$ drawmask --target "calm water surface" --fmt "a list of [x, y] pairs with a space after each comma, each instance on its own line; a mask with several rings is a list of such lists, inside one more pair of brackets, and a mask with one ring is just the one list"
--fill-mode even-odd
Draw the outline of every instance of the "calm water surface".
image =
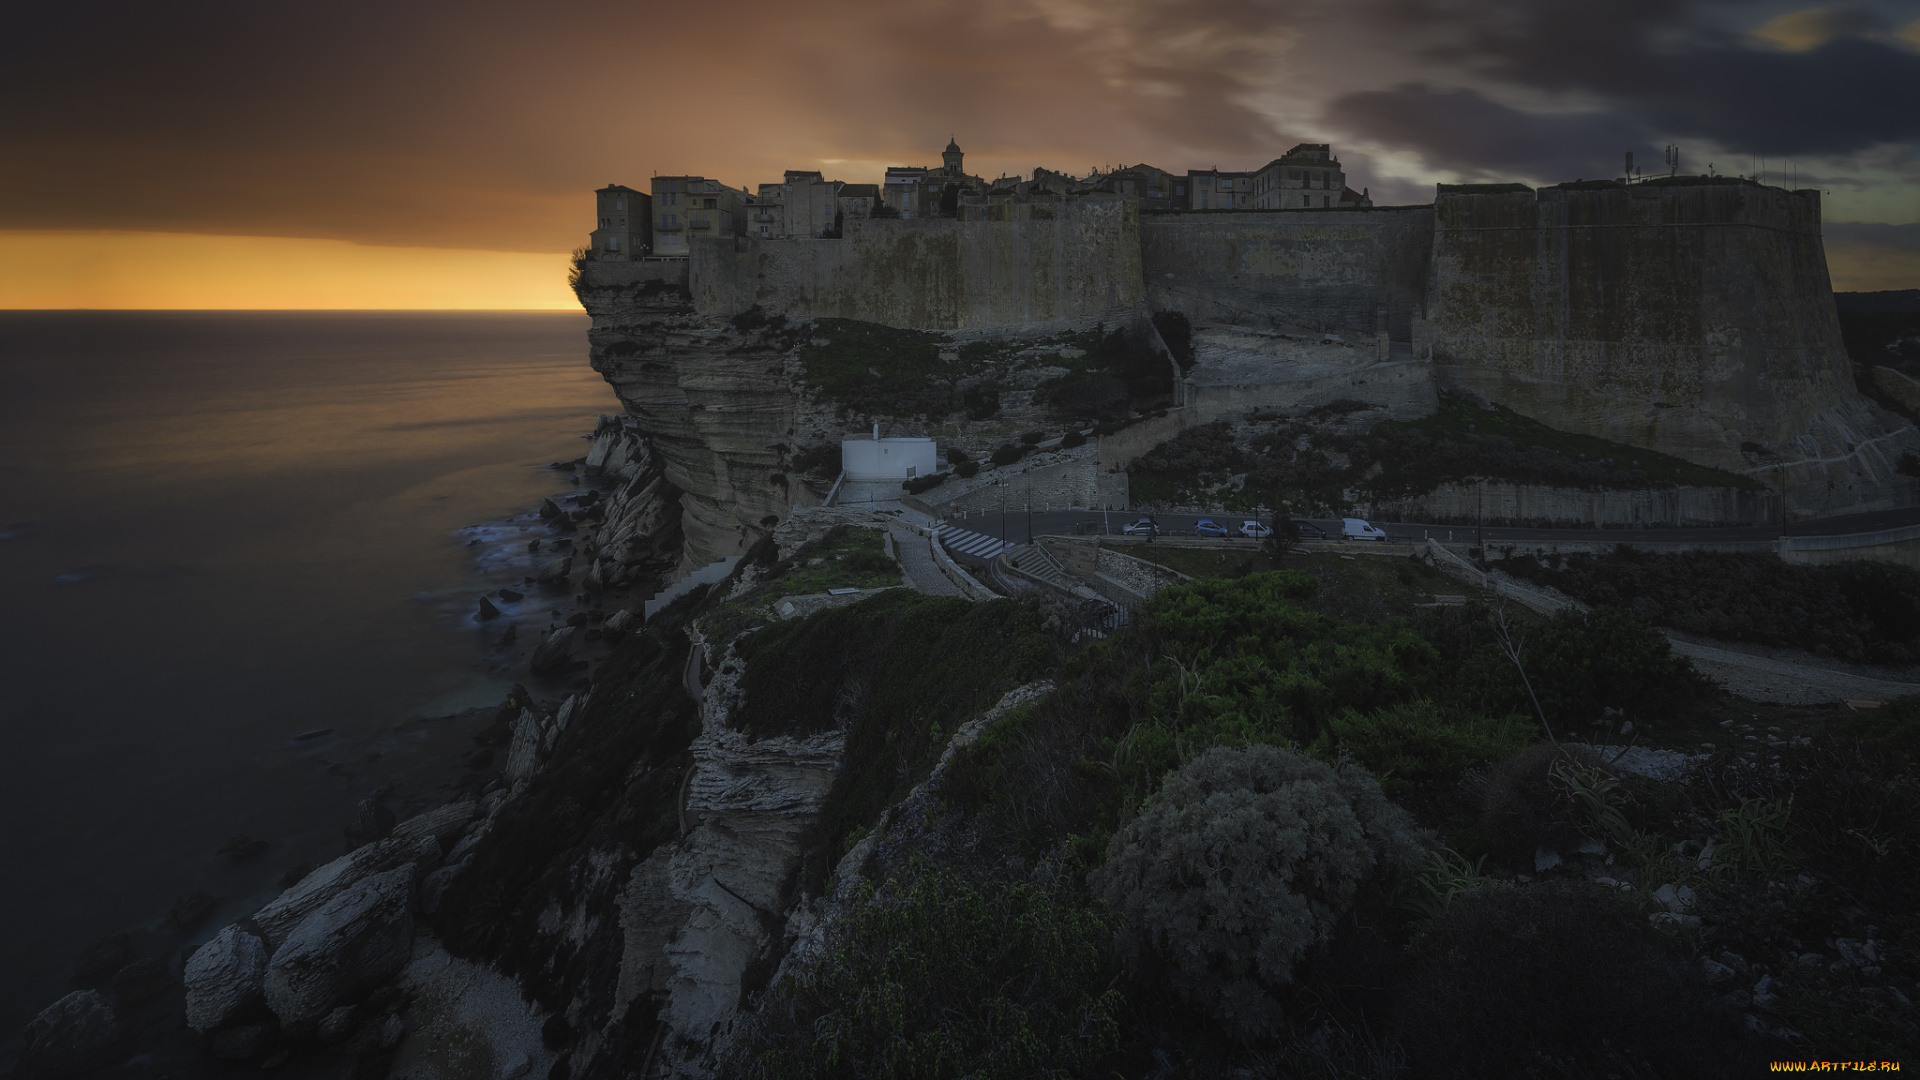
[[[471, 621], [472, 598], [487, 585], [463, 527], [507, 517], [566, 487], [544, 464], [581, 455], [595, 414], [619, 409], [611, 391], [587, 365], [584, 314], [0, 313], [0, 928], [0, 1042], [63, 992], [78, 950], [105, 933], [129, 929], [155, 949], [191, 944], [270, 897], [286, 868], [340, 854], [342, 827], [375, 780], [369, 758], [448, 753], [459, 742], [410, 721], [500, 699], [509, 681], [489, 662], [486, 631]], [[175, 898], [199, 891], [223, 897], [222, 907], [195, 933], [169, 936], [159, 925]], [[235, 832], [269, 840], [266, 856], [235, 866], [215, 850]], [[335, 734], [302, 742], [293, 736], [325, 726]]]

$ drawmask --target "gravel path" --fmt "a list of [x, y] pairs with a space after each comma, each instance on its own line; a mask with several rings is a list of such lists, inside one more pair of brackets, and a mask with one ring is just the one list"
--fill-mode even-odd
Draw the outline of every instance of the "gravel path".
[[916, 591], [929, 595], [960, 596], [960, 591], [938, 568], [932, 556], [927, 538], [902, 525], [895, 524], [889, 527], [901, 568], [906, 580]]
[[1675, 653], [1689, 658], [1703, 674], [1736, 695], [1757, 701], [1794, 705], [1822, 704], [1844, 699], [1888, 700], [1920, 692], [1920, 685], [1877, 679], [1825, 668], [1782, 661], [1669, 637]]

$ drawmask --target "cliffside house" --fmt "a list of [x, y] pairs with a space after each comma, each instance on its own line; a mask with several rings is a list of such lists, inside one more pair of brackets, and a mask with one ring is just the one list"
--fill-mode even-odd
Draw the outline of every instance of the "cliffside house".
[[593, 258], [622, 261], [647, 254], [652, 238], [651, 196], [619, 184], [610, 184], [596, 192], [597, 227], [590, 235], [589, 248]]
[[744, 209], [749, 199], [749, 193], [700, 176], [659, 176], [652, 179], [653, 254], [671, 257], [687, 256], [691, 238], [702, 236], [740, 236], [746, 233]]
[[836, 201], [843, 219], [848, 220], [870, 218], [881, 201], [880, 184], [843, 184], [839, 190]]
[[1150, 165], [1143, 163], [1111, 172], [1101, 184], [1102, 189], [1139, 199], [1141, 210], [1169, 210], [1186, 208], [1188, 180]]
[[1371, 199], [1363, 192], [1355, 192], [1345, 185], [1344, 173], [1329, 144], [1300, 144], [1255, 172], [1252, 187], [1252, 206], [1257, 209], [1326, 208], [1347, 205], [1372, 206]]

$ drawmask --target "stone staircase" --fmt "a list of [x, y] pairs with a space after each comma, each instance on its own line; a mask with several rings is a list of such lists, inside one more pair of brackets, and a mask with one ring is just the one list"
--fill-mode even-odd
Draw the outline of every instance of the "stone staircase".
[[1036, 545], [1020, 545], [1007, 554], [1008, 561], [1019, 570], [1040, 579], [1055, 588], [1071, 591], [1058, 562], [1043, 549]]

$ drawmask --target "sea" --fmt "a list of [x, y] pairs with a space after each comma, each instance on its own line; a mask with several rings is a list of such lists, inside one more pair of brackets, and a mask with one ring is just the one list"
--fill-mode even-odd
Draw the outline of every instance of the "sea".
[[[497, 644], [505, 621], [543, 629], [551, 613], [522, 610], [484, 624], [474, 614], [481, 593], [521, 579], [516, 559], [540, 498], [578, 490], [552, 463], [581, 457], [597, 414], [618, 412], [619, 402], [588, 364], [584, 313], [262, 313], [0, 312], [0, 936], [0, 1044], [67, 990], [77, 957], [93, 941], [124, 931], [139, 955], [178, 956], [275, 895], [288, 871], [337, 857], [357, 805], [383, 789], [397, 807], [455, 773], [473, 725], [443, 718], [500, 702], [515, 679]], [[236, 835], [260, 842], [239, 853], [221, 851]]]

